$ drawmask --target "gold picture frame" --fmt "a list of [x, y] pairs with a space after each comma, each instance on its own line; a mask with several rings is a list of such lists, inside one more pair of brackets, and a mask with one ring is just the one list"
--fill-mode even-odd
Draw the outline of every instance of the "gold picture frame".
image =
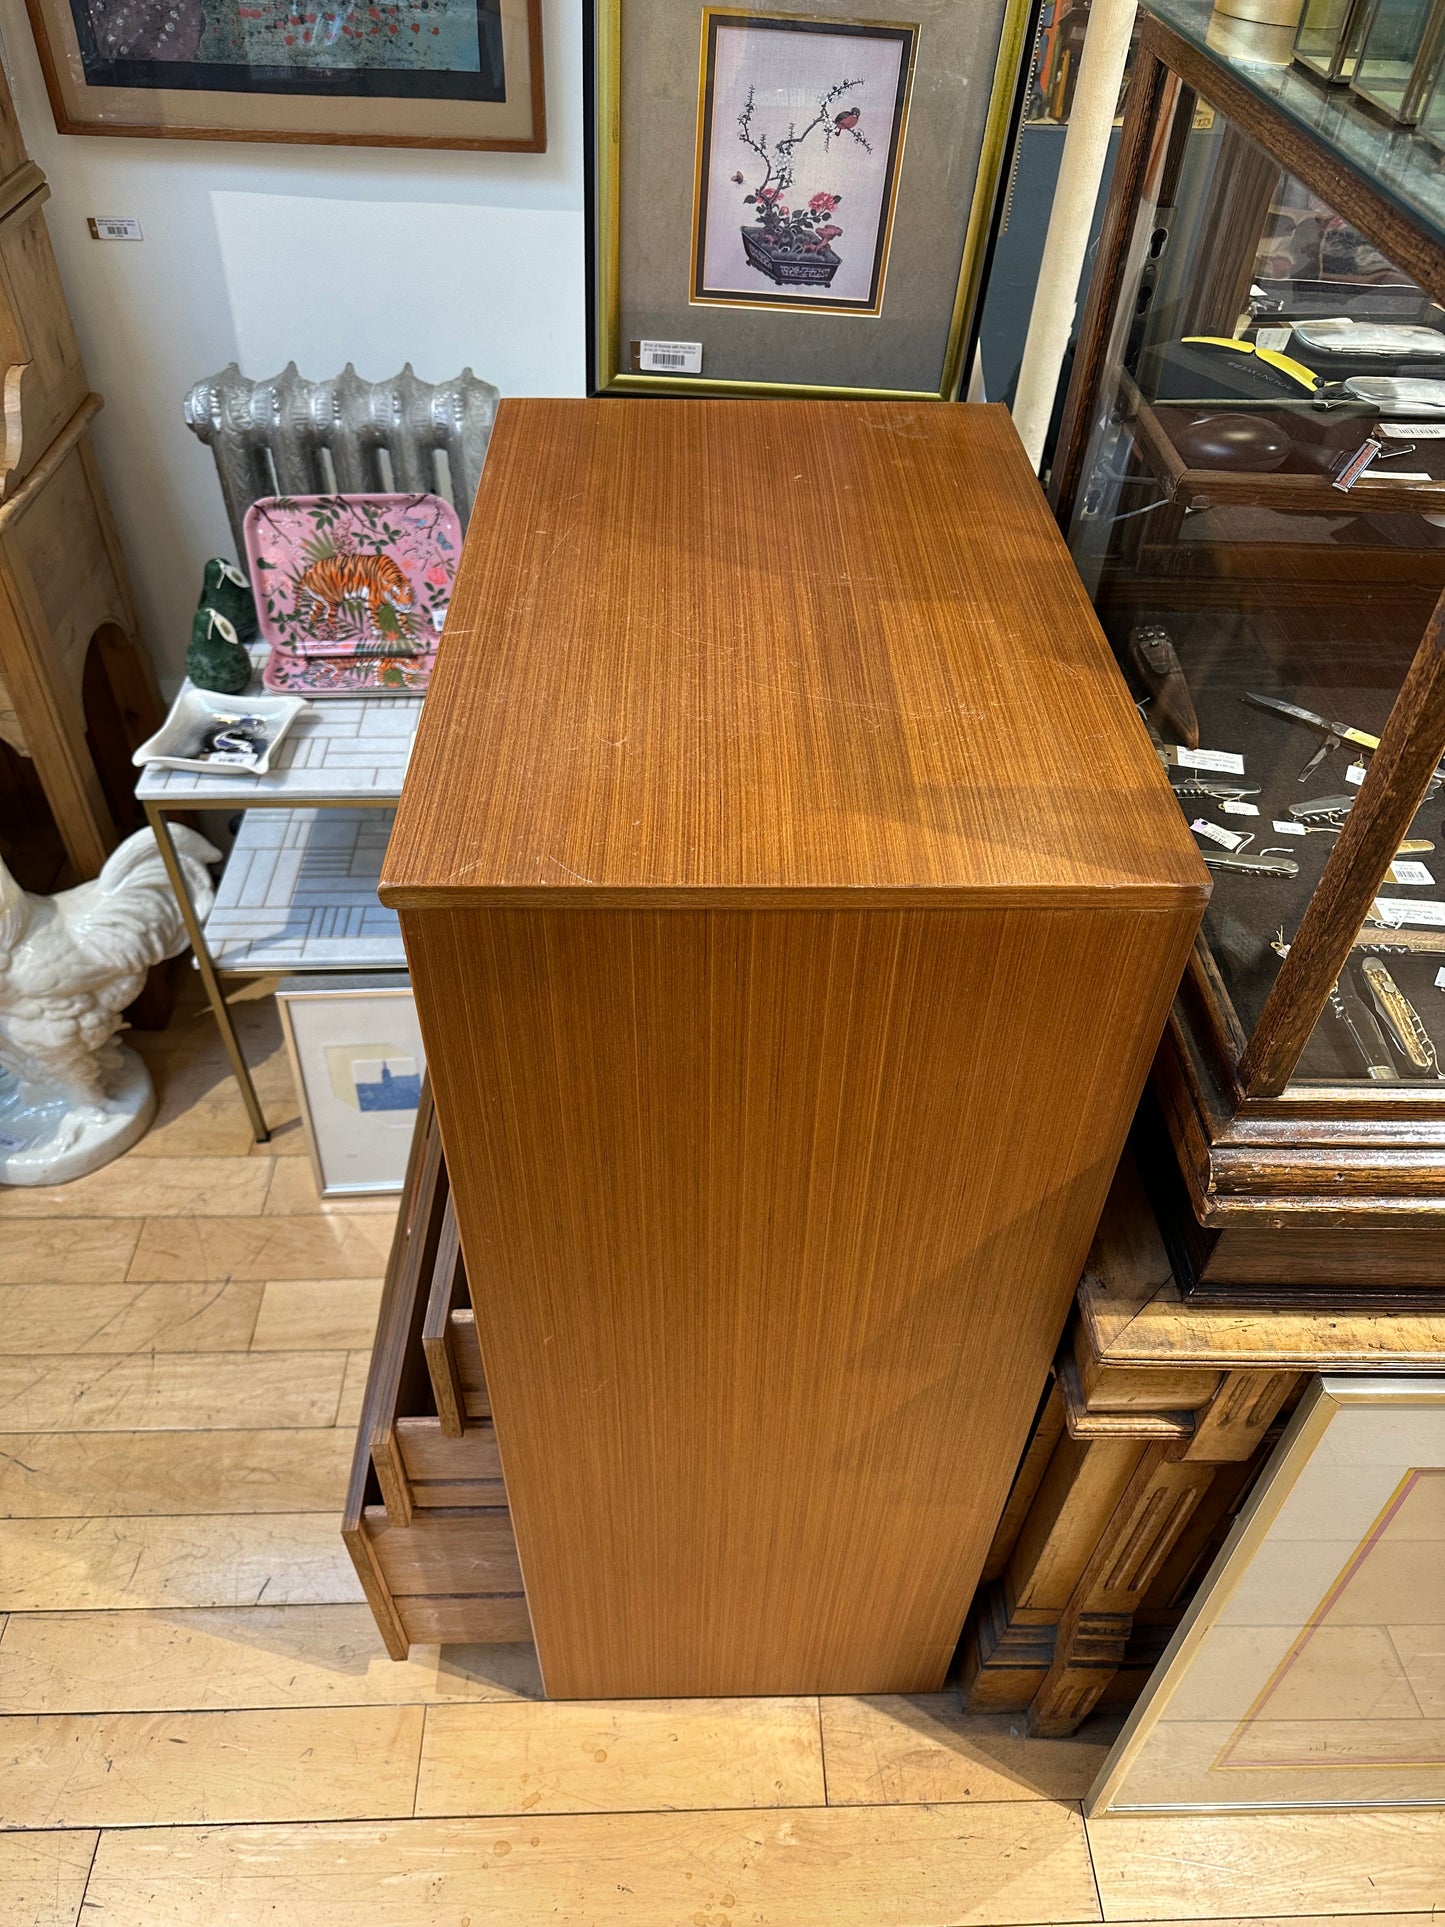
[[[1002, 180], [1030, 13], [1028, 0], [997, 0], [996, 8], [938, 16], [921, 29], [907, 0], [851, 12], [845, 0], [823, 0], [803, 15], [741, 0], [732, 6], [648, 7], [645, 0], [593, 0], [590, 87], [592, 391], [599, 394], [760, 395], [926, 400], [956, 398], [978, 305], [985, 254]], [[877, 299], [866, 304], [778, 300], [764, 288], [697, 295], [708, 115], [709, 37], [718, 21], [833, 34], [908, 30], [908, 70], [890, 140], [897, 149], [883, 218]], [[666, 373], [661, 356], [645, 367], [641, 350], [675, 346], [694, 364]], [[686, 43], [687, 70], [698, 74], [697, 95], [685, 105], [675, 83]], [[957, 84], [971, 50], [981, 83], [975, 95]], [[797, 103], [813, 115], [826, 80]], [[628, 178], [632, 147], [646, 150]], [[976, 118], [961, 126], [960, 97]]]
[[[546, 139], [541, 0], [381, 0], [365, 29], [414, 52], [389, 64], [355, 53], [364, 28], [346, 5], [321, 6], [310, 18], [276, 0], [212, 19], [184, 0], [169, 11], [114, 5], [109, 39], [105, 12], [84, 0], [25, 0], [56, 125], [64, 134], [490, 151], [544, 152]], [[311, 56], [304, 43], [324, 32], [326, 46], [350, 46], [344, 57]], [[182, 33], [191, 39], [188, 55], [167, 39]], [[435, 59], [415, 54], [438, 35]]]
[[1084, 1804], [1088, 1816], [1445, 1806], [1445, 1719], [1434, 1716], [1441, 1632], [1445, 1627], [1445, 1377], [1329, 1377], [1314, 1381], [1130, 1716]]

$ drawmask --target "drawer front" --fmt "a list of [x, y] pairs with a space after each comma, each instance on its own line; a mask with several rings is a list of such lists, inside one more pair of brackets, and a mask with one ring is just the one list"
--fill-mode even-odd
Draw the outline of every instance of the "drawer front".
[[529, 1642], [532, 1636], [525, 1599], [519, 1596], [421, 1598], [407, 1597], [395, 1601], [408, 1641], [417, 1644], [490, 1643]]
[[[447, 1209], [447, 1178], [429, 1095], [424, 1094], [384, 1290], [341, 1532], [390, 1654], [402, 1660], [413, 1643], [528, 1640], [531, 1632], [493, 1427], [490, 1422], [469, 1300], [453, 1334], [453, 1292], [467, 1289]], [[454, 1360], [455, 1424], [449, 1432], [438, 1412], [423, 1337], [427, 1312], [442, 1299], [441, 1335]]]
[[438, 1418], [399, 1418], [395, 1432], [416, 1508], [475, 1506], [500, 1508], [507, 1503], [494, 1431], [490, 1423], [465, 1424], [460, 1439], [444, 1436]]
[[483, 1373], [466, 1270], [462, 1256], [454, 1207], [447, 1198], [422, 1328], [422, 1343], [436, 1408], [444, 1435], [458, 1439], [467, 1420], [490, 1416], [490, 1405]]
[[363, 1521], [378, 1567], [394, 1596], [520, 1595], [523, 1591], [520, 1567], [510, 1519], [504, 1508], [436, 1512], [416, 1518], [408, 1527], [395, 1527], [381, 1506], [367, 1507]]
[[473, 1311], [468, 1307], [452, 1311], [448, 1327], [448, 1338], [462, 1392], [465, 1413], [470, 1418], [490, 1417], [490, 1400], [483, 1368]]

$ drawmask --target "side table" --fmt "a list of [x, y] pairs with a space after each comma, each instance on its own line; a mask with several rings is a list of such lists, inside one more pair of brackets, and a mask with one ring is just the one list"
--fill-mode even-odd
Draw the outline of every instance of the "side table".
[[[224, 978], [407, 967], [397, 916], [377, 901], [376, 886], [422, 705], [415, 695], [319, 699], [291, 726], [265, 776], [251, 778], [233, 769], [205, 772], [146, 767], [135, 786], [176, 892], [201, 978], [258, 1143], [268, 1141], [269, 1129], [224, 996]], [[219, 884], [214, 905], [204, 924], [197, 915], [176, 856], [167, 818], [180, 812], [241, 809], [245, 812]], [[264, 647], [252, 651], [257, 672], [249, 693], [259, 694]]]
[[1181, 1297], [1131, 1153], [1126, 1153], [1114, 1181], [1043, 1403], [990, 1549], [963, 1640], [963, 1696], [969, 1711], [1025, 1711], [1030, 1732], [1055, 1738], [1073, 1732], [1103, 1697], [1125, 1699], [1137, 1691], [1267, 1457], [1283, 1419], [1315, 1372], [1439, 1372], [1445, 1356], [1445, 1317], [1439, 1314], [1229, 1309]]

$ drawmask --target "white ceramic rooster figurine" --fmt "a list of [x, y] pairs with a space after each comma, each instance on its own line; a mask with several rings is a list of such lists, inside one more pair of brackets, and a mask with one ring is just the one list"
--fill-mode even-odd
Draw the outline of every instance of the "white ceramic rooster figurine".
[[[137, 995], [151, 966], [184, 950], [188, 936], [152, 830], [132, 834], [106, 861], [98, 878], [48, 898], [25, 893], [0, 861], [0, 1184], [58, 1183], [99, 1168], [142, 1136], [154, 1112], [154, 1092], [142, 1061], [117, 1041], [121, 1012]], [[195, 831], [180, 826], [171, 832], [198, 914], [204, 918], [215, 895], [206, 866], [221, 854]]]

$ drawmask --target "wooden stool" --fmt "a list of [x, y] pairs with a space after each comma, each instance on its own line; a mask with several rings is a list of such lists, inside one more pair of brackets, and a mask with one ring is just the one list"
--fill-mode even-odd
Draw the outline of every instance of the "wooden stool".
[[1055, 1737], [1072, 1733], [1102, 1699], [1127, 1702], [1136, 1697], [1305, 1385], [1314, 1372], [1439, 1370], [1445, 1355], [1445, 1315], [1232, 1310], [1182, 1301], [1132, 1158], [1126, 1154], [1113, 1185], [1044, 1401], [992, 1544], [963, 1638], [963, 1700], [970, 1711], [1026, 1711], [1030, 1732]]

